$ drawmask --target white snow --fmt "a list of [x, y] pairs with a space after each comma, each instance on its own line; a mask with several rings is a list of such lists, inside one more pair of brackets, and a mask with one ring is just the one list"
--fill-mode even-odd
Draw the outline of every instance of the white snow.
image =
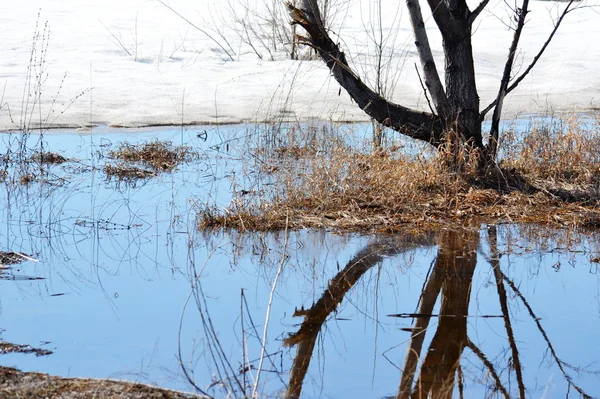
[[[136, 126], [161, 124], [265, 121], [283, 116], [294, 119], [366, 120], [365, 116], [331, 78], [324, 64], [318, 60], [291, 61], [281, 43], [272, 44], [272, 34], [290, 30], [283, 2], [278, 0], [166, 0], [169, 5], [203, 31], [199, 31], [156, 0], [2, 0], [0, 4], [0, 130], [36, 125], [80, 127], [90, 125]], [[600, 10], [595, 3], [578, 3], [582, 8], [569, 14], [554, 40], [532, 73], [506, 100], [505, 117], [520, 113], [583, 112], [600, 105]], [[402, 1], [384, 1], [382, 10], [385, 62], [384, 76], [390, 99], [405, 106], [428, 109], [414, 67], [417, 59], [408, 17]], [[336, 33], [352, 64], [363, 78], [374, 87], [375, 44], [372, 38], [378, 35], [376, 1], [333, 0], [331, 30]], [[492, 0], [476, 24], [473, 38], [482, 108], [494, 98], [512, 35], [507, 26], [512, 17], [504, 1]], [[558, 14], [567, 3], [532, 1], [518, 56], [516, 72], [525, 68], [546, 39]], [[441, 40], [432, 19], [428, 17], [427, 24], [439, 71], [443, 70]], [[38, 15], [36, 58], [30, 62]], [[250, 35], [256, 52], [247, 42]], [[50, 35], [44, 35], [46, 21]]]

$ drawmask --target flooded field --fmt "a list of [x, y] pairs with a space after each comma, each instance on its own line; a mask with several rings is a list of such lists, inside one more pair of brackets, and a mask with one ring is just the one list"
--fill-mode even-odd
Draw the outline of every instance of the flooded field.
[[[261, 158], [249, 152], [248, 127], [234, 125], [128, 131], [100, 128], [90, 132], [58, 131], [24, 138], [17, 133], [0, 135], [0, 154], [16, 160], [19, 146], [31, 155], [40, 150], [60, 153], [67, 161], [51, 165], [27, 158], [16, 162], [3, 161], [6, 170], [0, 190], [0, 365], [64, 376], [125, 379], [218, 397], [293, 397], [314, 398], [359, 397], [365, 398], [447, 396], [480, 397], [600, 397], [600, 367], [597, 350], [600, 339], [600, 251], [597, 234], [509, 224], [476, 226], [419, 234], [409, 231], [391, 236], [345, 234], [324, 230], [281, 231], [274, 233], [242, 233], [234, 231], [197, 231], [197, 215], [211, 207], [226, 207], [235, 192], [263, 190], [271, 184], [268, 173], [259, 175]], [[122, 165], [108, 155], [123, 143], [147, 143], [157, 139], [192, 148], [196, 157], [169, 172], [136, 165], [153, 174], [141, 179], [106, 177], [106, 165]]]

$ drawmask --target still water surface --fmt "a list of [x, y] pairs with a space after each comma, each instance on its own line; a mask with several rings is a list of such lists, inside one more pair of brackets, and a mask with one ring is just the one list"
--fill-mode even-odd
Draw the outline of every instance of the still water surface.
[[[258, 178], [246, 156], [248, 129], [231, 125], [225, 128], [201, 127], [120, 133], [106, 128], [83, 134], [65, 131], [44, 135], [44, 147], [73, 159], [70, 163], [50, 167], [46, 183], [14, 184], [5, 181], [0, 187], [0, 251], [19, 251], [36, 258], [0, 271], [0, 340], [50, 349], [54, 354], [38, 357], [16, 353], [0, 355], [0, 365], [67, 376], [129, 379], [192, 392], [195, 386], [216, 397], [251, 395], [256, 379], [260, 396], [378, 398], [451, 394], [467, 397], [562, 397], [600, 396], [600, 286], [597, 237], [531, 226], [499, 225], [440, 231], [424, 235], [373, 236], [343, 235], [321, 230], [271, 233], [198, 232], [195, 228], [197, 210], [206, 204], [227, 205], [234, 190], [255, 190], [269, 184], [268, 178]], [[125, 140], [143, 142], [156, 138], [195, 147], [201, 158], [174, 171], [136, 184], [108, 182], [102, 172], [105, 153]], [[5, 134], [0, 142], [4, 154], [16, 138]], [[266, 335], [264, 354], [261, 343]]]

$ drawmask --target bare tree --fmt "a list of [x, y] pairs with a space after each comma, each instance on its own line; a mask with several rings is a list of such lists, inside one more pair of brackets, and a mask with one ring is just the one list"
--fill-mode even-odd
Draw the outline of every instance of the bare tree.
[[[316, 0], [300, 0], [296, 6], [286, 2], [293, 24], [300, 25], [309, 36], [295, 36], [298, 41], [315, 49], [330, 70], [333, 76], [365, 113], [383, 125], [415, 139], [421, 140], [438, 147], [447, 143], [454, 153], [467, 145], [486, 157], [481, 158], [492, 162], [497, 156], [498, 128], [505, 96], [513, 91], [539, 60], [567, 13], [574, 9], [572, 0], [566, 5], [548, 38], [531, 63], [519, 76], [513, 76], [513, 65], [521, 34], [526, 21], [529, 0], [522, 0], [520, 6], [514, 8], [514, 34], [496, 99], [489, 105], [481, 110], [476, 82], [471, 38], [473, 24], [490, 0], [483, 0], [474, 10], [470, 10], [465, 0], [426, 0], [442, 38], [445, 58], [444, 75], [446, 80], [442, 83], [430, 46], [420, 6], [419, 0], [406, 0], [424, 79], [424, 85], [432, 101], [430, 112], [422, 112], [390, 102], [366, 85], [348, 63], [345, 55], [338, 44], [332, 40], [324, 24], [321, 11]], [[486, 114], [493, 109], [492, 127], [485, 141], [482, 129], [482, 122]]]

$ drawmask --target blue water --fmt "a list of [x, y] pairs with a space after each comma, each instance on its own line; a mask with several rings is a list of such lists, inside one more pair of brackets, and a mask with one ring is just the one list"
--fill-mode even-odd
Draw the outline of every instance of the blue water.
[[[275, 397], [286, 388], [296, 348], [281, 347], [283, 339], [298, 329], [302, 319], [292, 317], [296, 308], [310, 308], [321, 296], [332, 279], [357, 253], [376, 238], [371, 236], [343, 235], [321, 230], [277, 233], [197, 232], [195, 211], [206, 204], [228, 206], [234, 190], [261, 188], [270, 181], [258, 175], [247, 155], [249, 130], [247, 126], [196, 127], [119, 132], [112, 129], [95, 129], [91, 134], [68, 131], [46, 132], [43, 146], [78, 161], [51, 167], [45, 182], [3, 183], [0, 187], [0, 251], [20, 251], [38, 259], [13, 266], [0, 275], [0, 340], [45, 348], [55, 352], [46, 358], [20, 354], [0, 355], [1, 365], [65, 376], [130, 379], [193, 392], [182, 371], [181, 360], [198, 386], [219, 398], [226, 396], [231, 376], [243, 363], [258, 367], [263, 329], [273, 282], [280, 268], [269, 316], [266, 352], [272, 355], [260, 375], [259, 390], [264, 397]], [[436, 242], [403, 248], [365, 272], [321, 330], [303, 389], [303, 397], [380, 397], [396, 395], [410, 335], [411, 318], [387, 317], [391, 314], [415, 312], [423, 285], [438, 250]], [[545, 329], [558, 357], [574, 368], [563, 367], [574, 382], [592, 396], [600, 396], [600, 382], [597, 347], [600, 340], [600, 282], [597, 264], [590, 260], [598, 255], [597, 240], [593, 236], [566, 243], [569, 232], [507, 225], [498, 227], [501, 270], [517, 285]], [[488, 261], [492, 254], [483, 227], [469, 304], [467, 334], [495, 366], [512, 397], [518, 393], [503, 319], [482, 317], [502, 314], [492, 270]], [[143, 142], [157, 138], [191, 146], [200, 152], [199, 160], [135, 185], [106, 180], [101, 169], [107, 160], [96, 153], [116, 148], [121, 141]], [[546, 344], [521, 300], [507, 286], [508, 302], [528, 396], [553, 398], [575, 393], [550, 355]], [[461, 358], [466, 397], [484, 397], [494, 386], [480, 360], [466, 347]], [[216, 340], [206, 328], [211, 326], [232, 369], [228, 371], [210, 354]], [[429, 346], [438, 321], [433, 317], [425, 339], [424, 348]], [[255, 369], [246, 374], [247, 386], [257, 374]], [[10, 136], [3, 135], [0, 140], [7, 147]], [[23, 276], [40, 277], [44, 280], [25, 280]], [[35, 148], [37, 135], [27, 139]], [[206, 141], [197, 135], [206, 131]], [[440, 298], [433, 313], [440, 310]], [[216, 380], [224, 384], [209, 387]]]

